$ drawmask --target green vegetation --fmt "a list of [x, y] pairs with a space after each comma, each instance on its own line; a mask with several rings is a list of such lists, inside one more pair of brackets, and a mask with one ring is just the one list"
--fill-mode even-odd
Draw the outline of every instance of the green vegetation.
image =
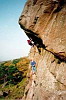
[[10, 84], [16, 84], [20, 81], [22, 80], [22, 75], [20, 71], [18, 70], [16, 66], [12, 65], [7, 66], [1, 65], [0, 66], [0, 84], [3, 83], [8, 82]]
[[3, 92], [5, 91], [9, 93], [8, 94], [7, 96], [0, 95], [0, 100], [14, 100], [22, 98], [24, 94], [24, 90], [26, 85], [27, 85], [27, 76], [26, 78], [28, 70], [29, 60], [28, 61], [27, 57], [23, 57], [25, 58], [16, 59], [12, 61], [8, 61], [0, 64], [0, 92], [4, 93]]

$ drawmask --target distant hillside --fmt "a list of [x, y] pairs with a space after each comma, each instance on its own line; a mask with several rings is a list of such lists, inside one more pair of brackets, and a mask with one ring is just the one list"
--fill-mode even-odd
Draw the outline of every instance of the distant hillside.
[[0, 63], [0, 100], [5, 99], [9, 100], [14, 99], [22, 98], [22, 97], [24, 93], [25, 86], [27, 83], [27, 77], [26, 77], [28, 70], [29, 61], [27, 57], [22, 57], [24, 58], [15, 59], [11, 61], [7, 61]]

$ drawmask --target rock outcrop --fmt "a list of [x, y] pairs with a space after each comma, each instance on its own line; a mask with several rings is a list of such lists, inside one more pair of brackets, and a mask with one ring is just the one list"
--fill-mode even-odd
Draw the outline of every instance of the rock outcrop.
[[[25, 32], [27, 36], [33, 40], [35, 44], [35, 46], [31, 48], [29, 56], [29, 58], [33, 58], [37, 63], [37, 70], [36, 75], [33, 75], [31, 80], [30, 80], [28, 85], [25, 90], [25, 94], [23, 100], [66, 100], [66, 29], [65, 31], [66, 25], [66, 1], [64, 0], [32, 0], [28, 0], [25, 5], [24, 9], [19, 19], [19, 23], [22, 29], [24, 29]], [[37, 45], [38, 43], [38, 47]]]

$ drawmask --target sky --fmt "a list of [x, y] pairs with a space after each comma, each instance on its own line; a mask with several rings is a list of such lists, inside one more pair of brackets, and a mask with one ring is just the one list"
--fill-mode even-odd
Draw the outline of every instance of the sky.
[[27, 0], [0, 0], [0, 61], [12, 60], [13, 59], [19, 58], [25, 56], [27, 56], [29, 52], [30, 48], [30, 47], [27, 43], [27, 41], [28, 37], [26, 36], [24, 32], [20, 27], [18, 23], [19, 17], [21, 14], [26, 1]]

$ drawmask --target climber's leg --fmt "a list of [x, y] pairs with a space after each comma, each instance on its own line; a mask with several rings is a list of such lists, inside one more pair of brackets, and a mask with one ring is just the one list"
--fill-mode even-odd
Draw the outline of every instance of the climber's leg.
[[32, 73], [33, 75], [36, 74], [36, 66], [33, 66], [32, 69]]
[[41, 56], [42, 54], [42, 47], [41, 49]]

